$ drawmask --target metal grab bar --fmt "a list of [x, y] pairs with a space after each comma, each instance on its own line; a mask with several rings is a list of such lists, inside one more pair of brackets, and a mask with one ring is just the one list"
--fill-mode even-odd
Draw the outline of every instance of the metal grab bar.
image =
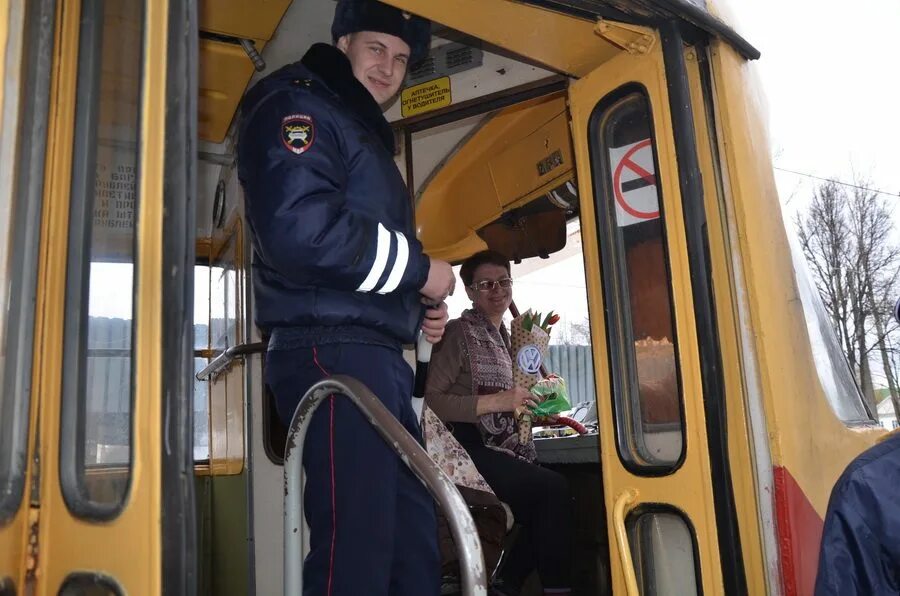
[[614, 514], [615, 534], [625, 581], [627, 596], [640, 596], [625, 523], [625, 514], [628, 507], [636, 501], [638, 494], [637, 490], [632, 488], [626, 488], [617, 498], [614, 505]]
[[252, 354], [265, 352], [267, 348], [267, 342], [257, 342], [253, 343], [245, 343], [230, 347], [213, 359], [209, 364], [196, 374], [197, 381], [206, 381], [212, 379], [231, 364], [236, 359]]
[[486, 573], [479, 539], [476, 527], [465, 502], [452, 481], [373, 393], [358, 380], [342, 375], [335, 375], [317, 383], [308, 390], [296, 408], [287, 437], [284, 459], [284, 579], [286, 596], [299, 596], [302, 592], [303, 537], [305, 530], [305, 520], [302, 508], [305, 480], [303, 473], [303, 447], [308, 427], [313, 414], [326, 397], [333, 395], [346, 395], [362, 412], [381, 436], [425, 485], [445, 513], [460, 557], [461, 585], [464, 596], [487, 596]]

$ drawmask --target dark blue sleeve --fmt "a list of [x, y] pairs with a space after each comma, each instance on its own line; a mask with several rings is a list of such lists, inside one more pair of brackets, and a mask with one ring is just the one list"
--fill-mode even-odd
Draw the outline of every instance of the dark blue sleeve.
[[[265, 263], [289, 280], [300, 285], [319, 285], [340, 290], [381, 293], [418, 291], [427, 279], [429, 261], [413, 234], [393, 229], [348, 205], [345, 195], [349, 166], [339, 125], [324, 101], [310, 94], [285, 90], [274, 94], [257, 106], [242, 125], [238, 148], [239, 175], [244, 188], [247, 212], [255, 234], [256, 247]], [[283, 136], [285, 123], [299, 118], [312, 124], [309, 144], [292, 147]], [[382, 200], [397, 200], [391, 196]]]
[[835, 487], [830, 500], [824, 525], [814, 596], [856, 596], [898, 593], [897, 578], [888, 571], [897, 564], [891, 562], [878, 528], [872, 527], [871, 522], [879, 517], [880, 497], [868, 483], [852, 477], [842, 479]]

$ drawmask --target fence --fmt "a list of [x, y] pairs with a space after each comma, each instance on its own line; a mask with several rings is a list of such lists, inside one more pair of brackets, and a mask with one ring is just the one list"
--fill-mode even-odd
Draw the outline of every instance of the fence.
[[557, 374], [566, 380], [571, 405], [594, 400], [595, 392], [594, 374], [591, 350], [591, 346], [585, 345], [551, 345], [545, 364], [548, 371]]

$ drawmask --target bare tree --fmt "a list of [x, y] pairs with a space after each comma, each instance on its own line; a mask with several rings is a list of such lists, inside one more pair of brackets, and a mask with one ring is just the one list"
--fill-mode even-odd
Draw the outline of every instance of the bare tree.
[[[847, 204], [852, 224], [852, 235], [856, 243], [856, 273], [853, 277], [859, 286], [859, 293], [863, 296], [858, 313], [861, 320], [857, 328], [863, 336], [857, 338], [857, 348], [866, 348], [861, 363], [869, 364], [870, 352], [875, 351], [880, 357], [896, 416], [900, 421], [900, 396], [894, 374], [890, 368], [885, 337], [894, 327], [889, 325], [892, 299], [897, 287], [898, 265], [900, 261], [900, 249], [891, 241], [894, 229], [890, 211], [882, 198], [875, 192], [869, 189], [869, 181], [857, 178]], [[866, 319], [870, 319], [873, 327], [866, 330]], [[871, 384], [871, 374], [867, 377]]]
[[[885, 366], [886, 375], [890, 375], [888, 378], [890, 384], [892, 381], [895, 392], [897, 389], [898, 379], [900, 379], [900, 349], [894, 340], [894, 337], [888, 332], [883, 339], [886, 348], [883, 353], [887, 363]], [[895, 395], [893, 390], [891, 396], [896, 418], [900, 423], [900, 402]], [[892, 323], [896, 328], [896, 323], [894, 320]]]
[[[880, 299], [876, 300], [874, 292], [870, 297], [875, 305], [873, 309], [873, 316], [875, 328], [877, 349], [881, 357], [881, 364], [885, 374], [886, 380], [896, 419], [900, 422], [900, 390], [898, 386], [896, 350], [890, 340], [889, 334], [897, 329], [897, 324], [890, 315], [894, 302], [893, 297], [883, 293]], [[890, 289], [896, 288], [896, 278], [897, 274], [895, 271]]]
[[900, 392], [896, 370], [892, 365], [888, 336], [896, 327], [889, 313], [897, 290], [900, 250], [892, 239], [894, 229], [890, 211], [884, 201], [865, 181], [859, 179], [850, 192], [836, 182], [825, 182], [817, 188], [809, 208], [795, 218], [802, 249], [812, 269], [815, 282], [849, 362], [871, 411], [876, 411], [871, 358], [880, 356], [879, 366], [884, 369], [896, 416], [900, 419]]
[[858, 370], [858, 353], [854, 339], [856, 335], [853, 325], [846, 257], [853, 244], [845, 206], [846, 194], [840, 186], [833, 182], [826, 182], [818, 187], [807, 210], [797, 215], [795, 221], [800, 242], [805, 256], [812, 270], [814, 280], [851, 367], [854, 371]]
[[569, 322], [561, 328], [558, 337], [558, 343], [562, 345], [590, 345], [590, 330], [589, 321], [586, 317], [578, 322]]

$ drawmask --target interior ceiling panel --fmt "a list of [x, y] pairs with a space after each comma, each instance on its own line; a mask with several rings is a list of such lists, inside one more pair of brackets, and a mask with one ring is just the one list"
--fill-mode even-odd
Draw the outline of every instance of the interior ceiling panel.
[[199, 8], [200, 28], [213, 33], [241, 38], [266, 41], [270, 39], [274, 31], [292, 0], [201, 0]]
[[199, 9], [201, 36], [199, 57], [200, 67], [198, 106], [199, 115], [198, 132], [202, 140], [219, 143], [224, 140], [244, 91], [254, 71], [253, 64], [241, 44], [241, 40], [249, 40], [260, 52], [272, 37], [292, 0], [202, 0]]
[[522, 0], [524, 3], [587, 19], [604, 18], [627, 23], [648, 25], [665, 20], [677, 19], [688, 23], [712, 36], [720, 38], [731, 45], [747, 59], [758, 59], [760, 55], [759, 51], [727, 24], [722, 21], [710, 11], [705, 0]]

